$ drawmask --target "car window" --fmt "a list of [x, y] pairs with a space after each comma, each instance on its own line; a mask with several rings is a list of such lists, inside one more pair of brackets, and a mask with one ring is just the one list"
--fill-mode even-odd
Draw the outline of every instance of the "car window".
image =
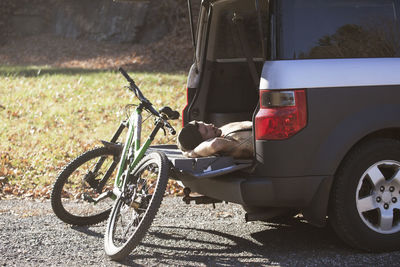
[[278, 2], [277, 51], [279, 59], [335, 58], [391, 57], [399, 56], [400, 36], [397, 9], [397, 1], [391, 0], [282, 0]]
[[[254, 58], [263, 58], [263, 43], [261, 39], [261, 35], [266, 33], [260, 31], [260, 23], [257, 16], [260, 14], [263, 19], [267, 20], [268, 6], [266, 0], [255, 1], [245, 0], [240, 1], [225, 2], [221, 1], [221, 5], [215, 4], [216, 11], [213, 19], [218, 22], [215, 25], [215, 42], [213, 48], [213, 58], [218, 59], [232, 59], [245, 58], [245, 56], [236, 25], [233, 22], [233, 17], [236, 16], [242, 19], [245, 37]], [[258, 13], [256, 7], [258, 6], [260, 12]]]
[[[232, 21], [234, 11], [225, 11], [221, 17], [219, 21], [217, 32], [216, 45], [216, 51], [215, 56], [220, 59], [237, 58], [245, 58], [236, 27]], [[260, 37], [258, 25], [257, 14], [254, 8], [253, 12], [246, 11], [238, 12], [239, 16], [241, 16], [243, 20], [243, 24], [245, 31], [247, 41], [252, 52], [254, 57], [262, 57], [262, 50]]]

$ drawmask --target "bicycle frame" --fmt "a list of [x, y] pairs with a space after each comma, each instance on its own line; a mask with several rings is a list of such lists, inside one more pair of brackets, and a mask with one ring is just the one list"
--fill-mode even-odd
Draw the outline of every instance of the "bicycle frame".
[[[114, 185], [113, 194], [119, 197], [123, 191], [125, 187], [127, 182], [127, 178], [129, 174], [135, 167], [142, 158], [154, 139], [154, 138], [162, 126], [162, 122], [158, 119], [155, 127], [150, 135], [141, 147], [142, 116], [142, 112], [144, 107], [141, 103], [131, 114], [128, 120], [128, 131], [126, 137], [125, 143], [122, 151], [119, 165], [116, 179]], [[131, 161], [127, 169], [126, 165], [128, 159], [131, 159]], [[126, 171], [124, 180], [121, 178]]]

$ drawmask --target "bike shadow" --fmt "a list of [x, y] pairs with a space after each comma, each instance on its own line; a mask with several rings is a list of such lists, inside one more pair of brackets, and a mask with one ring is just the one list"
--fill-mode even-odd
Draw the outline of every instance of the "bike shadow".
[[80, 232], [86, 235], [98, 238], [104, 238], [104, 225], [100, 225], [82, 226], [76, 226], [74, 225], [70, 228], [76, 231]]
[[[130, 266], [139, 266], [148, 259], [157, 259], [157, 263], [163, 265], [170, 265], [172, 261], [177, 265], [193, 265], [204, 264], [214, 266], [228, 266], [247, 265], [256, 266], [275, 265], [288, 266], [308, 264], [302, 259], [306, 258], [315, 259], [315, 255], [325, 255], [320, 263], [323, 264], [324, 260], [334, 260], [338, 253], [344, 257], [351, 255], [355, 255], [360, 252], [350, 248], [341, 242], [330, 227], [316, 228], [300, 220], [294, 220], [283, 224], [259, 223], [264, 229], [239, 236], [215, 230], [195, 228], [194, 227], [160, 226], [150, 229], [148, 236], [142, 243], [122, 264]], [[361, 257], [366, 253], [361, 253]]]

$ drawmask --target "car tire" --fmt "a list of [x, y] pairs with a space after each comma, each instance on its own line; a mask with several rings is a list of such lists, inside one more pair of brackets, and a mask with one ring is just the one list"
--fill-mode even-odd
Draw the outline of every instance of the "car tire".
[[374, 252], [398, 250], [400, 246], [400, 140], [380, 138], [367, 141], [362, 143], [353, 149], [345, 159], [336, 173], [330, 200], [329, 220], [336, 233], [347, 243], [356, 248]]

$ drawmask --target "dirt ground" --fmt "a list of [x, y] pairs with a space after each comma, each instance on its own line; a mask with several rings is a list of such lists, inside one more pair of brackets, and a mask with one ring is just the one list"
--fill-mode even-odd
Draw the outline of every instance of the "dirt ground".
[[7, 40], [4, 44], [0, 46], [0, 65], [47, 65], [53, 67], [72, 68], [95, 69], [116, 69], [121, 66], [133, 71], [167, 72], [188, 71], [192, 62], [193, 56], [193, 50], [190, 39], [185, 32], [183, 35], [176, 31], [175, 33], [165, 37], [159, 41], [149, 44], [123, 44], [108, 42], [99, 42], [87, 40], [77, 40], [58, 37], [51, 35], [44, 35], [14, 38]]

